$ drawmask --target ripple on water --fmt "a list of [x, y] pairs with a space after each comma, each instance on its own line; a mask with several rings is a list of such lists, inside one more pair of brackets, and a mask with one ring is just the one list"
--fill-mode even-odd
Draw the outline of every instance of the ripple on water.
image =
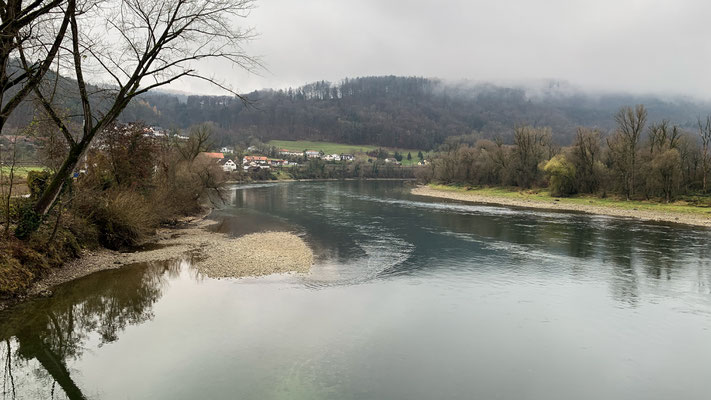
[[316, 287], [357, 284], [366, 282], [376, 278], [383, 272], [407, 260], [415, 246], [389, 230], [375, 218], [371, 224], [354, 227], [357, 232], [355, 243], [365, 254], [346, 263], [335, 260], [323, 260], [313, 267], [311, 273], [306, 279], [305, 284], [310, 287]]

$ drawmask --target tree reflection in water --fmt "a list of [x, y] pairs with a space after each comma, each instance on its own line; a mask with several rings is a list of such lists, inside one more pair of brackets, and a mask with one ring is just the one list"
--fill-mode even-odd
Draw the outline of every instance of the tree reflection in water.
[[128, 326], [142, 323], [153, 318], [152, 306], [161, 296], [170, 278], [178, 275], [185, 260], [170, 261], [132, 265], [122, 269], [95, 274], [56, 288], [54, 297], [37, 299], [18, 306], [0, 315], [0, 334], [3, 370], [2, 399], [41, 398], [56, 398], [56, 385], [70, 399], [86, 399], [85, 394], [72, 378], [68, 363], [81, 357], [90, 338], [98, 338], [99, 346], [116, 341], [120, 333]]

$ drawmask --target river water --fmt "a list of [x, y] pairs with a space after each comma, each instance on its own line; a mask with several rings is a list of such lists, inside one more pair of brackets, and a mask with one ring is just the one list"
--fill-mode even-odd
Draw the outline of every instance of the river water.
[[709, 399], [711, 382], [711, 230], [579, 214], [525, 210], [433, 200], [410, 195], [406, 182], [352, 182], [271, 183], [230, 188], [226, 205], [212, 214], [217, 230], [234, 235], [267, 230], [285, 230], [301, 234], [316, 252], [316, 263], [309, 275], [217, 280], [202, 277], [193, 269], [191, 257], [97, 273], [57, 288], [53, 297], [33, 300], [0, 315], [0, 364], [3, 399], [93, 398], [102, 399]]

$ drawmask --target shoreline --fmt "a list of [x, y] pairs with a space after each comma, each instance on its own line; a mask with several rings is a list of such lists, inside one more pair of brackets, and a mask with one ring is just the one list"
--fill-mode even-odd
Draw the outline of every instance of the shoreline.
[[577, 204], [566, 203], [553, 198], [549, 201], [545, 201], [529, 199], [516, 199], [500, 196], [478, 193], [474, 190], [470, 192], [461, 192], [450, 190], [437, 189], [427, 186], [418, 186], [409, 191], [414, 195], [443, 199], [455, 200], [483, 204], [546, 210], [580, 212], [588, 214], [602, 215], [625, 218], [631, 218], [645, 221], [664, 222], [711, 228], [711, 214], [704, 216], [678, 212], [625, 209], [608, 206]]
[[102, 248], [95, 250], [85, 250], [80, 257], [68, 262], [32, 284], [28, 292], [18, 298], [0, 299], [0, 311], [39, 296], [49, 297], [53, 295], [52, 288], [97, 272], [116, 269], [135, 264], [170, 260], [192, 255], [196, 261], [194, 265], [201, 274], [214, 279], [252, 277], [288, 273], [307, 273], [313, 264], [313, 252], [302, 238], [292, 232], [260, 232], [236, 237], [207, 229], [217, 222], [207, 219], [207, 215], [182, 219], [177, 227], [166, 227], [158, 229], [155, 236], [133, 252], [123, 252]]
[[223, 185], [242, 184], [260, 184], [269, 183], [292, 182], [319, 182], [342, 181], [416, 181], [417, 178], [322, 178], [320, 179], [284, 179], [268, 180], [246, 181], [227, 181], [223, 183]]

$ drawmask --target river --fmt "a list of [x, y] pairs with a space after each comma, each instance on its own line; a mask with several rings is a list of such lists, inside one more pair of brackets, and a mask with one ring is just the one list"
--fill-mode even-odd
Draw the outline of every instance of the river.
[[218, 231], [234, 235], [270, 230], [296, 231], [313, 247], [317, 259], [310, 274], [215, 280], [203, 277], [193, 267], [193, 256], [97, 273], [57, 287], [52, 298], [36, 298], [0, 314], [0, 364], [3, 399], [89, 398], [94, 399], [404, 399], [708, 399], [711, 387], [711, 230], [590, 215], [467, 204], [412, 196], [406, 182], [288, 182], [284, 183], [231, 187], [224, 206], [212, 213]]

